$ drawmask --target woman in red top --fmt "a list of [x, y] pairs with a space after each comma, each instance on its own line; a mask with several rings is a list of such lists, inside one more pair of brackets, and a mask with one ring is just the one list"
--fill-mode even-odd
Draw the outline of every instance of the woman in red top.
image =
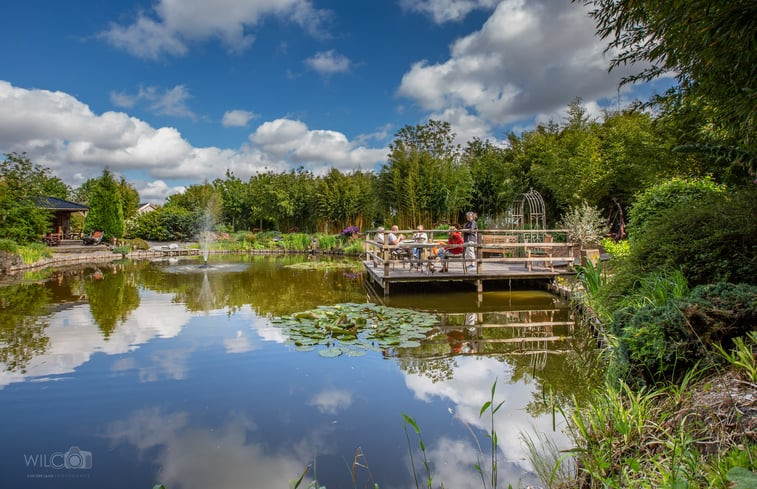
[[448, 268], [446, 259], [451, 255], [458, 255], [462, 254], [464, 249], [463, 247], [464, 241], [461, 235], [457, 230], [455, 226], [450, 226], [450, 233], [447, 246], [446, 246], [440, 250], [437, 256], [443, 260], [444, 260], [441, 272], [446, 272]]

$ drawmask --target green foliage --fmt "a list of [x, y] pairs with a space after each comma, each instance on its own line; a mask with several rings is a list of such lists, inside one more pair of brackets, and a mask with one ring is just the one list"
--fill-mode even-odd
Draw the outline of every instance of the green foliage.
[[8, 239], [0, 239], [0, 251], [2, 251], [13, 254], [16, 254], [18, 250], [18, 246], [16, 242], [12, 240]]
[[687, 206], [694, 207], [700, 205], [705, 205], [717, 199], [725, 198], [726, 191], [725, 187], [716, 183], [711, 178], [691, 179], [673, 178], [648, 188], [638, 195], [635, 202], [629, 212], [628, 234], [632, 238], [645, 234], [645, 226], [665, 211], [671, 208], [679, 206]]
[[315, 237], [318, 243], [318, 248], [325, 251], [329, 250], [333, 250], [337, 248], [337, 237], [334, 235], [321, 234], [317, 234]]
[[112, 253], [117, 254], [121, 254], [123, 258], [127, 256], [126, 255], [132, 251], [130, 246], [126, 245], [123, 245], [113, 248]]
[[426, 332], [434, 325], [438, 323], [438, 318], [433, 314], [376, 305], [370, 303], [364, 304], [345, 303], [332, 306], [322, 306], [317, 309], [301, 312], [274, 320], [288, 337], [291, 344], [301, 351], [312, 351], [318, 346], [325, 346], [317, 351], [319, 355], [329, 357], [338, 356], [344, 353], [351, 356], [363, 355], [366, 350], [380, 351], [390, 348], [414, 348], [420, 346], [420, 340], [425, 339]]
[[474, 138], [465, 148], [461, 157], [461, 162], [470, 168], [473, 191], [471, 195], [470, 207], [477, 210], [481, 217], [478, 222], [479, 228], [485, 228], [486, 216], [496, 216], [506, 210], [517, 195], [529, 186], [526, 173], [523, 168], [516, 163], [511, 150], [500, 148], [488, 141], [484, 141]]
[[86, 218], [84, 232], [87, 233], [98, 230], [104, 231], [104, 239], [123, 237], [125, 228], [123, 205], [119, 185], [109, 170], [106, 168], [99, 179], [97, 179], [92, 188], [92, 192], [89, 198], [89, 211]]
[[568, 230], [568, 241], [580, 244], [582, 248], [588, 245], [597, 245], [606, 231], [606, 223], [599, 209], [584, 202], [579, 205], [572, 207], [563, 216], [559, 226]]
[[584, 300], [587, 306], [589, 306], [600, 319], [604, 320], [609, 319], [610, 313], [603, 303], [601, 294], [608, 282], [607, 275], [601, 261], [593, 262], [590, 259], [585, 266], [578, 265], [575, 267], [578, 278], [583, 288], [584, 294]]
[[148, 240], [165, 241], [176, 240], [183, 241], [193, 239], [200, 231], [203, 215], [202, 211], [191, 212], [178, 206], [164, 206], [154, 211], [140, 215], [133, 221], [129, 233], [130, 237], [139, 238]]
[[653, 272], [640, 278], [634, 290], [623, 298], [620, 302], [620, 307], [633, 307], [638, 308], [648, 304], [659, 307], [665, 306], [669, 301], [679, 299], [684, 299], [690, 292], [687, 281], [683, 274], [679, 269], [672, 272]]
[[145, 240], [138, 238], [128, 239], [123, 240], [124, 245], [128, 246], [133, 250], [149, 250], [150, 248], [149, 244]]
[[523, 133], [522, 138], [510, 137], [515, 165], [527, 174], [532, 186], [538, 188], [545, 198], [549, 210], [555, 215], [567, 208], [577, 206], [584, 202], [605, 209], [613, 205], [614, 199], [626, 205], [632, 201], [634, 194], [662, 178], [674, 175], [681, 157], [670, 152], [670, 136], [658, 130], [652, 115], [632, 109], [614, 113], [606, 113], [603, 120], [591, 120], [586, 117], [586, 111], [579, 99], [575, 99], [568, 107], [568, 118], [562, 125], [552, 122]]
[[42, 235], [49, 231], [52, 213], [37, 206], [35, 198], [48, 195], [47, 191], [53, 186], [50, 182], [60, 180], [51, 176], [49, 169], [35, 164], [24, 154], [12, 153], [6, 155], [6, 159], [0, 163], [0, 236], [13, 240], [20, 244], [34, 242]]
[[121, 177], [118, 183], [118, 188], [121, 199], [123, 216], [125, 220], [133, 219], [136, 215], [136, 213], [140, 205], [140, 198], [138, 192], [133, 185], [126, 181], [124, 177]]
[[[650, 80], [669, 73], [675, 73], [678, 83], [668, 96], [696, 101], [697, 105], [711, 107], [710, 129], [725, 133], [739, 153], [743, 164], [753, 170], [757, 153], [754, 132], [757, 122], [757, 98], [755, 94], [755, 67], [757, 63], [757, 6], [750, 0], [719, 1], [715, 0], [693, 0], [685, 2], [660, 2], [652, 0], [585, 0], [584, 3], [593, 7], [591, 14], [596, 21], [598, 36], [609, 39], [608, 50], [614, 54], [611, 64], [611, 69], [637, 63], [645, 67], [638, 73], [624, 78], [623, 83]], [[691, 126], [689, 138], [699, 141], [698, 126]]]
[[469, 167], [459, 162], [459, 148], [453, 144], [454, 136], [449, 123], [432, 120], [426, 124], [413, 126], [405, 126], [396, 133], [394, 142], [390, 146], [387, 164], [382, 167], [379, 174], [380, 198], [383, 213], [401, 227], [415, 227], [418, 223], [453, 222], [469, 205], [474, 189]]
[[619, 268], [618, 294], [625, 294], [634, 278], [654, 270], [667, 269], [680, 269], [690, 284], [695, 285], [718, 281], [753, 282], [757, 272], [757, 229], [757, 189], [749, 188], [727, 193], [716, 187], [712, 189], [708, 184], [702, 197], [664, 198], [651, 205], [646, 205], [647, 200], [641, 200], [642, 205], [633, 209], [636, 222], [643, 215], [643, 224], [635, 229], [631, 242], [630, 255]]
[[357, 172], [347, 175], [336, 169], [331, 169], [326, 176], [318, 179], [316, 197], [318, 218], [327, 222], [331, 229], [342, 229], [349, 225], [354, 224], [359, 228], [372, 223], [378, 213], [378, 195], [377, 178], [375, 174], [366, 172]]
[[757, 346], [757, 331], [751, 331], [747, 333], [746, 341], [740, 337], [733, 339], [734, 348], [730, 352], [718, 344], [714, 345], [715, 349], [728, 364], [740, 370], [744, 371], [748, 379], [753, 383], [757, 382], [757, 360], [755, 357], [755, 350]]
[[289, 233], [282, 235], [282, 240], [278, 241], [280, 246], [287, 250], [298, 251], [303, 251], [307, 250], [310, 245], [310, 235], [302, 233]]
[[359, 255], [365, 253], [365, 241], [361, 239], [354, 239], [349, 241], [343, 249], [343, 253], [351, 255]]
[[21, 257], [24, 264], [32, 264], [44, 258], [49, 258], [53, 256], [48, 246], [40, 243], [33, 243], [23, 246], [19, 246], [16, 253]]
[[607, 253], [616, 258], [625, 257], [630, 254], [630, 245], [628, 240], [623, 240], [616, 242], [610, 238], [603, 238], [600, 243]]
[[651, 384], [676, 381], [697, 363], [714, 361], [712, 345], [719, 344], [729, 349], [735, 339], [750, 332], [757, 322], [757, 285], [720, 283], [695, 287], [685, 298], [673, 298], [662, 304], [656, 304], [652, 301], [640, 306], [629, 306], [615, 312], [610, 326], [612, 334], [618, 339], [618, 347], [613, 351], [608, 373], [609, 380], [621, 379], [633, 385]]

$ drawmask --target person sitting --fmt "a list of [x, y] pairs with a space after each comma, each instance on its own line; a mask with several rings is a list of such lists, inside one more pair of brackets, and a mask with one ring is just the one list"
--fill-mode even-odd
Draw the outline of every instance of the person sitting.
[[[416, 231], [412, 237], [413, 241], [417, 243], [426, 243], [428, 240], [428, 235], [424, 231], [423, 225], [418, 225]], [[420, 260], [422, 255], [423, 248], [413, 248], [413, 254], [416, 259]]]
[[404, 233], [398, 235], [399, 229], [397, 225], [392, 225], [390, 232], [387, 236], [387, 244], [391, 246], [395, 246], [405, 239]]
[[384, 245], [384, 236], [385, 230], [383, 226], [381, 226], [377, 228], [376, 233], [374, 238], [376, 243], [380, 245]]
[[442, 272], [448, 272], [448, 263], [447, 261], [450, 256], [458, 256], [462, 254], [464, 249], [463, 247], [464, 241], [460, 233], [455, 226], [450, 226], [450, 232], [447, 245], [440, 250], [436, 256], [443, 260]]

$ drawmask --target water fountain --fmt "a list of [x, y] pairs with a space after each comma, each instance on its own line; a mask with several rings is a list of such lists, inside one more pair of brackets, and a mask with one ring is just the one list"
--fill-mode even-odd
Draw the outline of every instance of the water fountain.
[[214, 218], [213, 217], [212, 208], [213, 202], [210, 201], [204, 213], [203, 220], [203, 224], [199, 234], [199, 242], [203, 257], [203, 264], [200, 268], [209, 268], [208, 261], [210, 246], [214, 238], [214, 235], [212, 231]]

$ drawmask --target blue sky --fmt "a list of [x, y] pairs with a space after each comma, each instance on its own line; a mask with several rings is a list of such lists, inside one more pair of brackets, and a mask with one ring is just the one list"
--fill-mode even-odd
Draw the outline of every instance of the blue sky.
[[617, 90], [618, 80], [630, 71], [607, 72], [608, 58], [582, 3], [568, 0], [379, 0], [374, 1], [262, 0], [220, 0], [64, 1], [31, 0], [3, 5], [4, 41], [0, 47], [0, 153], [24, 152], [74, 187], [108, 167], [134, 184], [144, 201], [157, 202], [191, 184], [223, 177], [227, 170], [244, 179], [262, 170], [284, 171], [301, 166], [319, 175], [333, 167], [343, 171], [379, 169], [397, 129], [435, 119], [450, 121], [461, 145], [474, 137], [502, 142], [508, 131], [520, 132], [548, 119], [560, 120], [568, 103], [579, 95], [592, 115], [667, 87], [668, 81]]

